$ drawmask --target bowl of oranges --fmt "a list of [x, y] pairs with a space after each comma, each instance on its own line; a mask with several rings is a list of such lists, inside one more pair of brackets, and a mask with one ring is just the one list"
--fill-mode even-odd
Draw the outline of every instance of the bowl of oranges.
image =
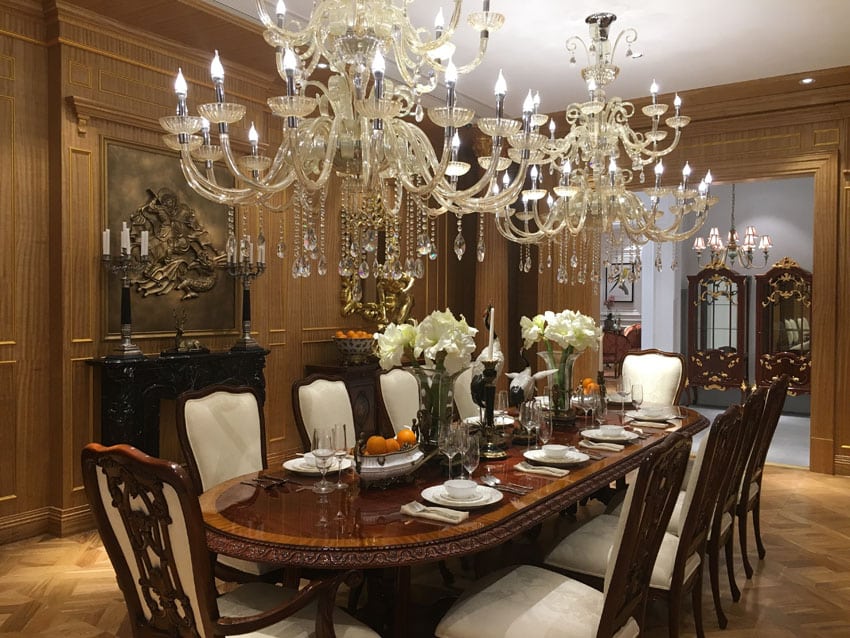
[[400, 479], [405, 479], [415, 471], [423, 461], [425, 456], [419, 446], [416, 433], [411, 428], [403, 428], [393, 437], [384, 437], [380, 435], [372, 435], [360, 443], [355, 450], [355, 456], [356, 468], [362, 482], [366, 484], [388, 483]]
[[334, 340], [336, 347], [342, 358], [343, 365], [361, 365], [368, 362], [374, 355], [375, 341], [371, 333], [363, 330], [339, 330], [335, 333]]

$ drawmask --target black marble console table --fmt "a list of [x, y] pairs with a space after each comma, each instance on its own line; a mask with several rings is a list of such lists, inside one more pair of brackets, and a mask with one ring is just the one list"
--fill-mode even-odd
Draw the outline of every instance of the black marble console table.
[[153, 357], [137, 360], [93, 359], [87, 362], [99, 369], [100, 384], [101, 443], [107, 446], [125, 442], [153, 456], [159, 456], [159, 409], [161, 399], [174, 399], [183, 392], [215, 384], [246, 385], [259, 390], [261, 401], [265, 401], [265, 380], [263, 372], [267, 350], [266, 349], [199, 353]]

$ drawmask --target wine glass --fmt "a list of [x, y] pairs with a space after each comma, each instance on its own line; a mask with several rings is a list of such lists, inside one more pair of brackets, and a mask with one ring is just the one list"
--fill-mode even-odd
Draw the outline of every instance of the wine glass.
[[480, 455], [480, 451], [479, 436], [471, 434], [468, 435], [466, 448], [462, 456], [462, 461], [463, 467], [467, 472], [468, 478], [472, 479], [472, 474], [479, 465]]
[[497, 393], [494, 408], [494, 414], [507, 414], [508, 408], [508, 395], [507, 391], [502, 390]]
[[644, 399], [643, 392], [643, 386], [640, 384], [633, 384], [631, 387], [632, 400], [636, 410], [639, 411]]
[[335, 451], [332, 433], [326, 430], [322, 431], [317, 429], [313, 431], [312, 444], [312, 453], [321, 476], [321, 480], [313, 486], [313, 492], [320, 494], [328, 494], [336, 489], [335, 485], [326, 480], [325, 476], [334, 459]]
[[528, 441], [527, 450], [531, 450], [532, 433], [538, 422], [539, 414], [539, 410], [535, 401], [532, 400], [522, 403], [520, 409], [520, 421], [527, 433]]
[[333, 440], [334, 456], [338, 465], [338, 471], [337, 482], [335, 486], [336, 489], [344, 489], [348, 486], [341, 482], [341, 473], [343, 462], [348, 455], [347, 434], [347, 424], [335, 424], [333, 427]]
[[551, 413], [540, 411], [538, 430], [538, 438], [541, 445], [546, 445], [551, 438], [553, 430], [551, 417]]
[[617, 392], [620, 403], [620, 421], [623, 422], [625, 413], [625, 408], [627, 401], [629, 401], [631, 397], [631, 387], [625, 383], [621, 377], [617, 383]]
[[452, 458], [460, 452], [460, 443], [458, 434], [458, 430], [451, 425], [447, 425], [439, 434], [438, 445], [439, 449], [442, 454], [446, 455], [448, 463], [448, 478], [452, 478]]

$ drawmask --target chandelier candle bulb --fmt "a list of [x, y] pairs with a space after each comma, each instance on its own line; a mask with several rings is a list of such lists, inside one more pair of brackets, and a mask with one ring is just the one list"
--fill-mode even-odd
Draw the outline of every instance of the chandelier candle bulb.
[[436, 39], [442, 38], [445, 22], [442, 6], [440, 7], [436, 15], [434, 23], [435, 31], [435, 35]]
[[500, 68], [494, 90], [496, 98], [496, 119], [500, 121], [503, 117], [505, 96], [507, 91], [506, 81]]
[[659, 88], [654, 78], [650, 87], [650, 91], [653, 105], [657, 104], [657, 95]]
[[446, 104], [447, 108], [449, 111], [449, 117], [452, 117], [451, 109], [454, 109], [456, 100], [455, 92], [458, 76], [458, 71], [451, 58], [449, 58], [444, 75], [447, 89]]
[[224, 89], [223, 85], [224, 79], [224, 69], [220, 59], [218, 50], [215, 50], [213, 59], [211, 63], [210, 70], [211, 78], [213, 82], [215, 90], [216, 101], [219, 103], [224, 103]]
[[276, 7], [276, 15], [277, 25], [279, 28], [283, 28], [285, 23], [286, 6], [283, 0], [278, 0]]
[[682, 184], [682, 190], [684, 191], [687, 187], [688, 179], [691, 173], [691, 169], [687, 160], [682, 170], [683, 179]]
[[384, 88], [385, 60], [379, 49], [376, 52], [372, 62], [372, 70], [375, 83], [374, 94], [376, 102], [379, 102], [383, 96]]
[[675, 116], [679, 116], [681, 104], [682, 104], [682, 100], [678, 94], [676, 94], [674, 100], [674, 102]]

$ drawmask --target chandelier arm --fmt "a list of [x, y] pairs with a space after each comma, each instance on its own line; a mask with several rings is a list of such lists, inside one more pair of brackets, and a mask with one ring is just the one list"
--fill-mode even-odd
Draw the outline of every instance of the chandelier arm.
[[431, 195], [449, 211], [460, 215], [474, 213], [492, 213], [496, 210], [505, 207], [516, 200], [524, 183], [525, 173], [528, 163], [528, 159], [522, 159], [517, 174], [509, 186], [498, 193], [479, 197], [469, 197], [463, 200], [456, 197], [457, 191], [450, 191], [446, 192], [440, 189], [435, 189]]
[[613, 59], [615, 53], [620, 43], [621, 39], [625, 39], [626, 44], [630, 47], [630, 45], [637, 41], [637, 31], [632, 26], [621, 31], [617, 36], [611, 48], [611, 58]]
[[[445, 138], [441, 158], [438, 162], [430, 142], [421, 129], [401, 120], [397, 120], [389, 123], [392, 131], [397, 135], [403, 137], [409, 149], [417, 149], [426, 154], [425, 161], [420, 162], [420, 168], [429, 168], [433, 173], [424, 184], [417, 186], [410, 178], [406, 171], [399, 171], [399, 175], [406, 191], [416, 195], [426, 195], [435, 189], [440, 182], [444, 180], [446, 170], [451, 157], [450, 140]], [[419, 153], [413, 150], [409, 151], [414, 157], [418, 157]], [[418, 172], [419, 176], [426, 177], [422, 173]], [[402, 158], [397, 158], [398, 162], [402, 162]]]
[[202, 176], [188, 150], [181, 152], [180, 164], [184, 177], [193, 189], [207, 199], [220, 203], [235, 204], [252, 203], [257, 198], [257, 193], [250, 188], [237, 188], [223, 187]]
[[246, 184], [258, 192], [260, 196], [272, 195], [282, 189], [286, 188], [292, 184], [295, 176], [291, 174], [287, 174], [284, 178], [279, 181], [270, 184], [267, 180], [261, 181], [245, 174], [238, 166], [230, 144], [230, 138], [228, 133], [221, 133], [219, 136], [219, 141], [223, 152], [223, 156], [228, 169], [234, 178]]

